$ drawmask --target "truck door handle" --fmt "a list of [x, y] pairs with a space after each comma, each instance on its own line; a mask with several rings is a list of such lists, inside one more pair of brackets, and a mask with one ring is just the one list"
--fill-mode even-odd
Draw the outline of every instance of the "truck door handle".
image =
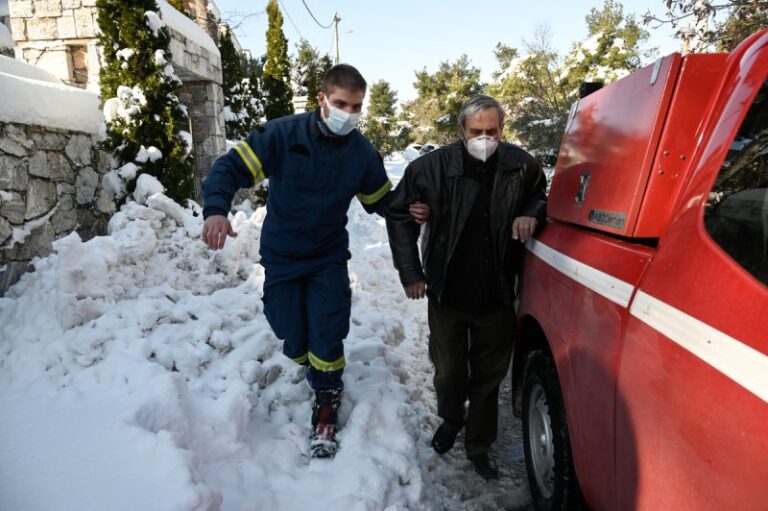
[[575, 204], [579, 205], [583, 204], [587, 190], [588, 185], [590, 177], [590, 172], [586, 171], [581, 175], [577, 192], [575, 196]]

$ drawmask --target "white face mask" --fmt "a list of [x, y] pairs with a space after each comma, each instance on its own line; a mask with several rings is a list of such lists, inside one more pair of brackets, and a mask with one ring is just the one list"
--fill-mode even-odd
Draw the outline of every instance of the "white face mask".
[[477, 159], [485, 162], [496, 151], [498, 144], [497, 140], [489, 136], [483, 135], [468, 140], [466, 144], [467, 149], [470, 155]]
[[359, 113], [349, 113], [342, 110], [331, 105], [326, 96], [325, 102], [329, 110], [329, 113], [326, 117], [323, 111], [324, 120], [329, 129], [336, 135], [344, 136], [351, 132], [356, 126], [361, 114]]

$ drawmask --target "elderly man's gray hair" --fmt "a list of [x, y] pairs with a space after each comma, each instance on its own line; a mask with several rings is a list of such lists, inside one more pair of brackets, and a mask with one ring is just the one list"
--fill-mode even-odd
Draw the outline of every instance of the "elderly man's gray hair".
[[505, 115], [505, 113], [498, 101], [488, 96], [480, 94], [482, 95], [476, 95], [469, 99], [462, 107], [458, 117], [458, 126], [463, 132], [467, 118], [472, 117], [481, 111], [490, 108], [495, 108], [498, 113], [500, 126], [503, 126]]

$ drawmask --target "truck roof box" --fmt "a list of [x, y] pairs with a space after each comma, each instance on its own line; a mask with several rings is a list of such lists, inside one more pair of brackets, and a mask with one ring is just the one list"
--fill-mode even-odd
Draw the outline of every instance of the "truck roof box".
[[657, 238], [663, 233], [676, 198], [691, 169], [690, 162], [709, 102], [724, 73], [727, 54], [695, 54], [684, 56], [673, 53], [585, 97], [573, 105], [562, 141], [548, 202], [548, 215], [555, 220], [573, 223], [630, 238]]

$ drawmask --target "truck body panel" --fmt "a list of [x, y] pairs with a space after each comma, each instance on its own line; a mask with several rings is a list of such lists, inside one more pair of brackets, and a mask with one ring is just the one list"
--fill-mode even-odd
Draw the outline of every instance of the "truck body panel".
[[[768, 155], [768, 33], [767, 29], [751, 37], [729, 55], [677, 56], [669, 59], [665, 92], [638, 85], [648, 77], [648, 67], [582, 100], [567, 131], [549, 199], [550, 223], [527, 245], [518, 312], [521, 325], [537, 323], [552, 354], [563, 395], [575, 468], [585, 500], [592, 509], [768, 510], [768, 327]], [[588, 208], [627, 212], [624, 226], [596, 225], [589, 217]], [[581, 205], [574, 205], [574, 194], [587, 167], [593, 172]], [[653, 115], [634, 117], [642, 105], [652, 105]], [[746, 181], [724, 186], [745, 168]], [[625, 103], [634, 114], [621, 119]], [[592, 126], [586, 122], [588, 109], [594, 112]], [[643, 98], [621, 98], [633, 94], [648, 94]], [[639, 117], [641, 125], [633, 132], [633, 124]], [[714, 192], [724, 187], [736, 193]]]

